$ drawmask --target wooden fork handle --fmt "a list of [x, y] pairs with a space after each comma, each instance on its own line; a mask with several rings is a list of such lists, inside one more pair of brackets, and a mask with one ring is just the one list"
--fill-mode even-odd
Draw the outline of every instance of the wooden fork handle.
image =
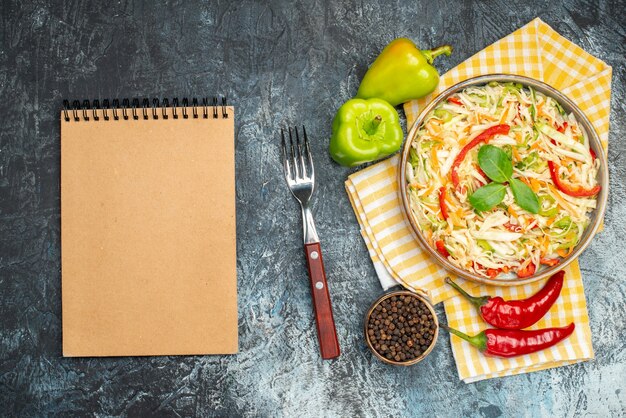
[[323, 359], [332, 359], [340, 356], [340, 350], [333, 316], [330, 296], [327, 284], [320, 243], [305, 244], [305, 249], [311, 288], [312, 297], [314, 308], [321, 355]]

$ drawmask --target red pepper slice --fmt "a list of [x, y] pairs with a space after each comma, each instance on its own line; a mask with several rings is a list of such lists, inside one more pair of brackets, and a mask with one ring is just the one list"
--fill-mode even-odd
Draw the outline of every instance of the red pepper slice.
[[589, 148], [589, 151], [593, 161], [594, 160], [598, 157], [597, 156], [595, 152], [592, 148]]
[[468, 152], [477, 145], [482, 142], [488, 143], [487, 142], [496, 135], [501, 134], [505, 135], [509, 133], [510, 129], [509, 125], [504, 124], [494, 126], [487, 129], [463, 147], [453, 162], [451, 169], [451, 180], [456, 189], [459, 184], [459, 179], [457, 171], [458, 167], [464, 159]]
[[486, 271], [487, 274], [490, 279], [492, 279], [494, 278], [500, 273], [501, 269], [487, 268]]
[[534, 263], [530, 262], [525, 268], [522, 268], [518, 269], [517, 274], [519, 278], [524, 278], [532, 276], [535, 272], [536, 271], [536, 267]]
[[485, 178], [486, 182], [485, 184], [492, 182], [492, 181], [480, 167], [477, 163], [475, 166], [474, 166], [477, 172], [484, 178]]
[[440, 207], [443, 218], [447, 221], [448, 219], [448, 212], [446, 200], [446, 190], [445, 186], [439, 189], [439, 199]]
[[521, 225], [515, 225], [509, 222], [508, 222], [503, 225], [506, 229], [507, 229], [512, 232], [518, 233], [522, 232], [523, 229], [522, 229]]
[[445, 247], [444, 242], [443, 240], [437, 240], [435, 244], [438, 252], [445, 257], [449, 257], [450, 255], [449, 253]]
[[557, 129], [558, 132], [563, 133], [564, 133], [568, 126], [568, 123], [566, 122], [564, 122], [562, 126]]
[[546, 265], [549, 266], [554, 266], [558, 264], [559, 264], [560, 260], [555, 258], [541, 258], [540, 260], [540, 264]]
[[575, 324], [571, 323], [565, 327], [555, 328], [549, 328], [534, 330], [517, 330], [495, 329], [487, 329], [474, 336], [470, 336], [459, 331], [451, 328], [444, 324], [439, 324], [446, 330], [468, 342], [486, 355], [490, 356], [507, 358], [522, 355], [533, 353], [553, 346], [570, 336], [573, 332], [575, 328]]
[[446, 100], [450, 103], [457, 104], [455, 105], [463, 106], [463, 104], [461, 100], [455, 97], [450, 97]]
[[551, 176], [554, 183], [559, 190], [568, 195], [576, 197], [588, 197], [596, 195], [601, 189], [601, 185], [597, 185], [590, 189], [586, 189], [580, 186], [574, 186], [569, 184], [562, 181], [558, 175], [559, 165], [552, 161], [548, 161], [548, 164]]
[[445, 279], [446, 283], [451, 285], [479, 310], [481, 317], [489, 324], [495, 327], [503, 329], [524, 329], [536, 323], [547, 313], [558, 298], [562, 289], [564, 281], [564, 271], [562, 270], [552, 276], [540, 291], [528, 298], [520, 300], [505, 300], [501, 297], [479, 296], [471, 296], [465, 290], [448, 278]]
[[[475, 269], [480, 270], [485, 269], [487, 276], [492, 279], [496, 277], [502, 270], [501, 268], [497, 269], [491, 268], [486, 268], [481, 264], [477, 262], [474, 262], [474, 265]], [[446, 278], [446, 282], [451, 282], [450, 278]], [[450, 284], [454, 286], [455, 284], [451, 283]]]

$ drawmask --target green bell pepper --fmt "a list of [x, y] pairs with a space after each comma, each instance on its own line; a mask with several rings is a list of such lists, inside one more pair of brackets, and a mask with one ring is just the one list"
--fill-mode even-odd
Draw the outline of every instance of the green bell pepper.
[[557, 214], [559, 209], [558, 208], [556, 201], [552, 196], [548, 194], [539, 195], [539, 212], [538, 210], [539, 215], [547, 217], [551, 217]]
[[386, 157], [398, 151], [403, 141], [403, 133], [396, 110], [388, 103], [380, 99], [352, 99], [343, 104], [338, 111], [333, 121], [329, 150], [331, 157], [339, 164], [351, 167]]
[[387, 45], [369, 68], [362, 80], [357, 93], [357, 97], [365, 99], [374, 98], [380, 98], [395, 106], [408, 101], [424, 97], [433, 91], [439, 82], [439, 76], [437, 70], [431, 65], [436, 57], [443, 54], [450, 56], [452, 49], [448, 44], [432, 50], [420, 50], [411, 40], [404, 38], [398, 38]]
[[494, 250], [492, 246], [490, 245], [488, 241], [482, 239], [478, 239], [476, 242], [480, 248], [481, 247], [484, 250], [488, 252], [493, 252]]
[[531, 169], [536, 172], [543, 172], [547, 167], [547, 162], [539, 156], [539, 154], [535, 151], [533, 151], [515, 165], [518, 169], [523, 170]]

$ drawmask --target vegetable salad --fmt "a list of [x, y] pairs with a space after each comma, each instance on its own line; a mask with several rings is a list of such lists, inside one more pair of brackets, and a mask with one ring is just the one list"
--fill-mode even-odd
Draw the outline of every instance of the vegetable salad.
[[426, 116], [411, 146], [406, 175], [412, 212], [429, 244], [456, 266], [490, 279], [509, 272], [521, 277], [531, 277], [542, 265], [553, 266], [572, 253], [590, 222], [589, 213], [595, 209], [600, 188], [596, 179], [601, 164], [589, 145], [587, 136], [573, 115], [566, 113], [557, 101], [521, 84], [492, 82], [485, 86], [469, 87], [442, 102]]

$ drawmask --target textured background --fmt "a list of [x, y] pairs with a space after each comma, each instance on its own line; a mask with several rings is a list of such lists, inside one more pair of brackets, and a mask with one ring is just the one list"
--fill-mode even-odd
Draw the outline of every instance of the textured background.
[[[0, 412], [10, 416], [76, 416], [91, 411], [100, 416], [381, 416], [620, 415], [626, 407], [626, 282], [624, 278], [626, 205], [625, 174], [626, 20], [624, 1], [498, 1], [425, 1], [377, 3], [302, 0], [261, 2], [168, 2], [158, 5], [137, 1], [1, 2], [0, 20]], [[605, 230], [581, 258], [596, 353], [595, 361], [547, 371], [469, 384], [459, 383], [445, 332], [426, 361], [409, 369], [381, 365], [365, 348], [361, 332], [363, 314], [381, 292], [342, 184], [349, 171], [331, 162], [326, 151], [334, 111], [356, 92], [360, 77], [384, 45], [397, 36], [408, 36], [423, 46], [453, 43], [456, 53], [436, 63], [442, 72], [538, 16], [580, 46], [614, 67], [609, 161], [612, 186]], [[61, 358], [59, 147], [59, 109], [64, 98], [205, 96], [223, 92], [237, 108], [236, 133], [240, 354], [234, 356], [84, 359]], [[307, 123], [320, 180], [314, 206], [325, 257], [343, 355], [335, 362], [320, 362], [302, 248], [298, 208], [284, 184], [278, 158], [277, 128], [286, 123]]]

